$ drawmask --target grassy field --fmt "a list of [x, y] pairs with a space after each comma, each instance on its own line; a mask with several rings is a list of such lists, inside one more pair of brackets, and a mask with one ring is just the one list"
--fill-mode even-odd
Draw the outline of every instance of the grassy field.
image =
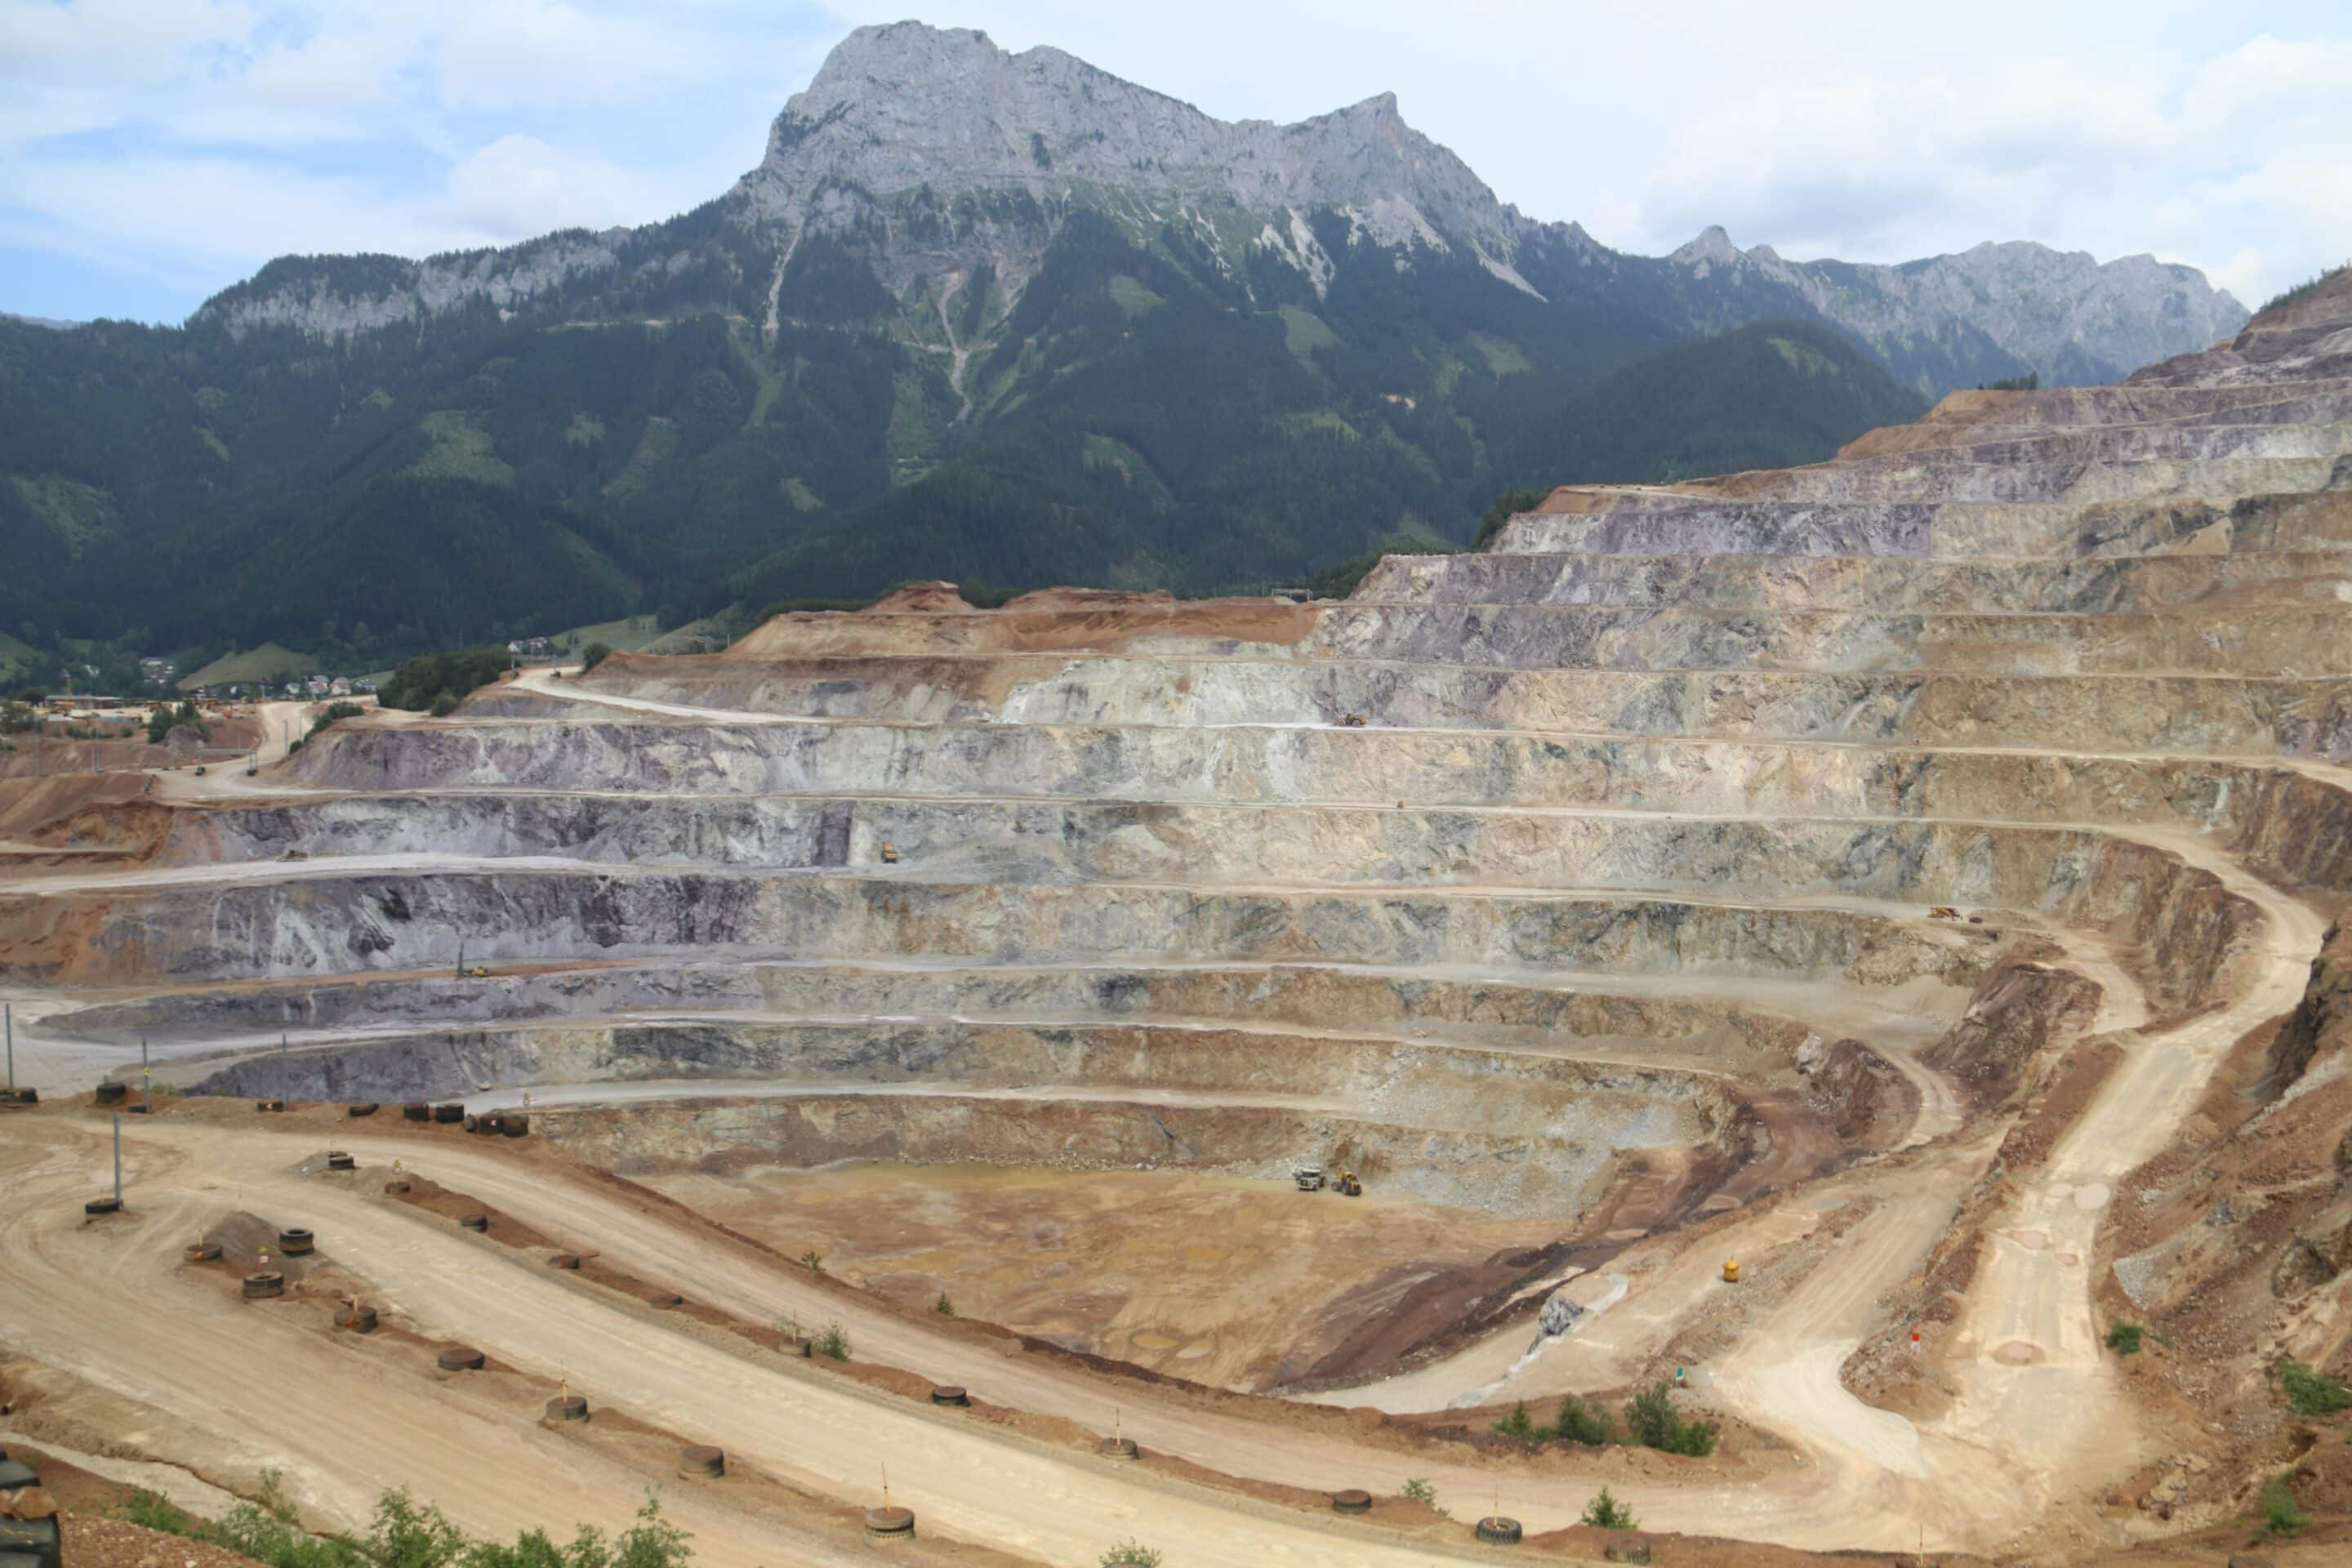
[[623, 652], [639, 651], [663, 636], [651, 616], [639, 616], [572, 628], [552, 635], [551, 640], [560, 648], [567, 652], [584, 648], [592, 643], [602, 642], [614, 650]]
[[255, 681], [280, 675], [305, 675], [318, 671], [320, 663], [310, 655], [294, 652], [271, 642], [249, 650], [229, 654], [179, 679], [177, 683], [182, 691], [237, 681]]
[[53, 663], [26, 644], [4, 633], [0, 633], [0, 679], [13, 682], [24, 679], [51, 667]]

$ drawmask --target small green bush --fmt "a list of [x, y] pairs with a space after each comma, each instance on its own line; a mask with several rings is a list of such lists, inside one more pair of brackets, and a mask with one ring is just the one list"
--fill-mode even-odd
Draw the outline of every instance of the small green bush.
[[131, 1523], [163, 1533], [183, 1536], [190, 1536], [199, 1521], [158, 1493], [142, 1489], [131, 1493], [121, 1507], [121, 1516]]
[[2282, 1363], [2279, 1379], [2294, 1413], [2308, 1416], [2324, 1415], [2352, 1408], [2352, 1387], [2291, 1358]]
[[609, 1542], [598, 1529], [583, 1525], [569, 1546], [559, 1548], [542, 1529], [522, 1532], [512, 1544], [467, 1539], [436, 1508], [416, 1502], [402, 1490], [383, 1492], [365, 1539], [310, 1535], [300, 1529], [274, 1472], [265, 1472], [260, 1502], [241, 1504], [217, 1523], [195, 1518], [152, 1491], [133, 1492], [121, 1511], [131, 1523], [240, 1553], [269, 1568], [687, 1568], [693, 1555], [688, 1534], [661, 1519], [656, 1502], [649, 1497], [632, 1527]]
[[2105, 1338], [2107, 1347], [2121, 1355], [2127, 1356], [2139, 1352], [2143, 1346], [2146, 1331], [2138, 1325], [2117, 1322], [2110, 1326]]
[[942, 1289], [933, 1306], [934, 1312], [940, 1315], [951, 1318], [956, 1316], [956, 1310], [948, 1293]]
[[313, 721], [304, 739], [311, 738], [342, 720], [361, 716], [364, 710], [360, 705], [345, 700], [339, 700], [330, 704]]
[[581, 668], [583, 674], [594, 668], [612, 654], [614, 650], [607, 645], [600, 641], [590, 644], [583, 652]]
[[842, 1323], [835, 1320], [819, 1331], [812, 1342], [815, 1352], [839, 1362], [847, 1362], [851, 1355], [851, 1342], [849, 1334]]
[[1493, 1428], [1496, 1433], [1526, 1442], [1537, 1441], [1538, 1432], [1525, 1401], [1517, 1401], [1507, 1415], [1495, 1423]]
[[1450, 1512], [1440, 1504], [1433, 1483], [1424, 1478], [1411, 1478], [1403, 1482], [1399, 1495], [1404, 1500], [1420, 1503], [1444, 1517], [1450, 1517]]
[[1104, 1552], [1099, 1560], [1101, 1568], [1124, 1568], [1128, 1565], [1134, 1565], [1138, 1568], [1159, 1568], [1163, 1560], [1161, 1552], [1131, 1539], [1127, 1539], [1119, 1542]]
[[2263, 1486], [2259, 1496], [2265, 1533], [2276, 1536], [2293, 1535], [2300, 1531], [2309, 1521], [2288, 1489], [2285, 1478], [2273, 1479]]
[[1691, 1457], [1704, 1457], [1713, 1452], [1716, 1443], [1715, 1428], [1702, 1421], [1684, 1421], [1673, 1408], [1671, 1385], [1662, 1381], [1636, 1395], [1627, 1405], [1626, 1424], [1633, 1441], [1661, 1451]]
[[1556, 1418], [1554, 1434], [1559, 1440], [1597, 1447], [1610, 1443], [1614, 1436], [1606, 1411], [1584, 1404], [1572, 1394], [1563, 1397]]
[[1632, 1509], [1616, 1500], [1605, 1486], [1587, 1506], [1580, 1518], [1580, 1522], [1587, 1526], [1602, 1529], [1627, 1530], [1638, 1528], [1638, 1521]]

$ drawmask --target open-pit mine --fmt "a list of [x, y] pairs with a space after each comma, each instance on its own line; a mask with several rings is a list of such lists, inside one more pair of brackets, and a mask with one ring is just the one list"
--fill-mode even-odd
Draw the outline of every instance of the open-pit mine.
[[[2342, 1373], [2352, 1311], [2345, 958], [2322, 954], [2352, 849], [2352, 282], [2342, 279], [2221, 344], [2104, 387], [1963, 394], [1816, 467], [1658, 487], [1562, 489], [1476, 553], [1389, 557], [1343, 602], [1041, 592], [979, 611], [944, 584], [908, 587], [863, 613], [780, 616], [722, 653], [522, 670], [441, 718], [372, 711], [260, 765], [6, 783], [0, 943], [20, 1102], [0, 1116], [0, 1439], [199, 1496], [252, 1495], [271, 1469], [314, 1529], [352, 1529], [396, 1484], [481, 1533], [625, 1521], [651, 1485], [711, 1568], [870, 1560], [1089, 1565], [1129, 1538], [1179, 1568], [1262, 1563], [1392, 1567], [1517, 1555], [1775, 1564], [1840, 1548], [1964, 1561], [2221, 1563], [2281, 1477], [2323, 1517], [2352, 1499], [2341, 1434], [2281, 1402], [2282, 1363]], [[1528, 1440], [1494, 1430], [1521, 1400], [1546, 1425], [1567, 1394], [1611, 1414], [1658, 1384], [1712, 1452]], [[2326, 1520], [2263, 1548], [2283, 1564], [2352, 1549]], [[1601, 1487], [1639, 1516], [1639, 1535], [1578, 1523]]]

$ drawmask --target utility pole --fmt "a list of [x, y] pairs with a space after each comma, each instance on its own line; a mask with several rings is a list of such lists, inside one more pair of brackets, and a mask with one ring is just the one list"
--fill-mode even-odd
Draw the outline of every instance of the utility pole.
[[113, 1118], [114, 1171], [114, 1196], [116, 1206], [120, 1210], [121, 1200], [121, 1116], [118, 1112]]

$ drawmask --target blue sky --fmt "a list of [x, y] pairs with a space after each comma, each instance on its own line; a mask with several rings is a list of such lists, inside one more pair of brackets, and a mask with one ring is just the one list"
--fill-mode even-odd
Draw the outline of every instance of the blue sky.
[[1459, 153], [1506, 198], [1538, 217], [1579, 220], [1605, 243], [1646, 253], [1672, 248], [1710, 222], [1793, 256], [1894, 261], [1991, 239], [2030, 238], [2106, 258], [2143, 251], [2200, 266], [2251, 304], [2352, 251], [2352, 4], [1972, 4], [1960, 12], [1872, 5], [1582, 4], [1534, 0], [1202, 0], [1148, 7], [1076, 0], [961, 4], [942, 11], [821, 0], [405, 0], [397, 5], [239, 0], [0, 0], [0, 310], [173, 321], [278, 253], [375, 250], [410, 255], [513, 241], [562, 226], [648, 222], [717, 195], [760, 155], [768, 121], [849, 26], [913, 15], [939, 26], [980, 26], [1010, 48], [1049, 43], [1223, 117], [1292, 121], [1394, 89], [1407, 121]]

